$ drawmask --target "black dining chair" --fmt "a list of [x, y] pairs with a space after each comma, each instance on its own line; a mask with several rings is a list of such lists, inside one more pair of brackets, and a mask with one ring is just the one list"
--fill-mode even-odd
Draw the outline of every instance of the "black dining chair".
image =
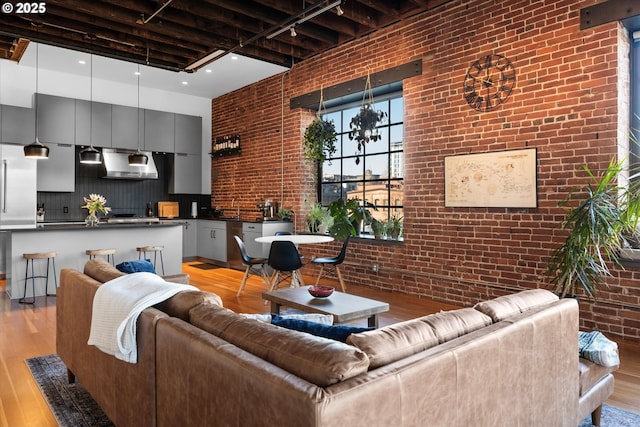
[[341, 286], [342, 292], [346, 292], [346, 286], [343, 279], [339, 266], [341, 264], [344, 262], [346, 255], [347, 248], [349, 241], [349, 236], [344, 241], [340, 252], [337, 256], [333, 257], [321, 257], [313, 259], [312, 262], [314, 264], [320, 265], [320, 271], [316, 280], [315, 286], [317, 286], [321, 277], [326, 276], [325, 266], [332, 268], [339, 281]]
[[291, 278], [291, 286], [304, 286], [304, 282], [298, 270], [303, 267], [298, 250], [293, 242], [287, 241], [276, 241], [271, 244], [268, 260], [268, 264], [274, 271], [271, 280], [271, 290], [277, 289], [278, 285], [289, 277]]
[[238, 297], [243, 290], [250, 275], [259, 275], [268, 286], [270, 282], [264, 267], [267, 262], [266, 258], [253, 257], [249, 256], [243, 241], [239, 236], [235, 235], [234, 236], [240, 251], [243, 265], [246, 266], [246, 270], [237, 294]]

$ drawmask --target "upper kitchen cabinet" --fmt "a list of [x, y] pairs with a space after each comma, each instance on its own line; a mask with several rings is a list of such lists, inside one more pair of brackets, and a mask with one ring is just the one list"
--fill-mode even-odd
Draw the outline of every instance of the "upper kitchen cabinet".
[[171, 113], [151, 110], [144, 110], [145, 117], [144, 124], [144, 149], [147, 151], [171, 153], [174, 152], [174, 128], [175, 114]]
[[41, 94], [36, 94], [37, 98], [37, 131], [39, 140], [44, 143], [75, 144], [75, 99]]
[[112, 105], [110, 104], [92, 101], [76, 100], [76, 137], [75, 141], [76, 145], [93, 145], [99, 147], [112, 148]]
[[144, 128], [144, 110], [140, 110], [134, 107], [116, 105], [112, 105], [111, 119], [112, 148], [130, 149], [134, 150], [143, 148], [143, 136], [142, 132]]
[[1, 105], [1, 142], [19, 144], [27, 144], [32, 143], [35, 139], [35, 114], [33, 109], [21, 107]]
[[48, 159], [37, 161], [37, 191], [58, 192], [75, 192], [75, 146], [71, 144], [60, 144], [50, 143], [46, 145], [50, 148]]
[[170, 176], [168, 194], [201, 194], [201, 176], [202, 164], [201, 166], [202, 157], [199, 155], [175, 153], [171, 157]]
[[175, 153], [193, 154], [200, 155], [202, 150], [202, 118], [197, 116], [192, 116], [179, 114], [175, 114]]

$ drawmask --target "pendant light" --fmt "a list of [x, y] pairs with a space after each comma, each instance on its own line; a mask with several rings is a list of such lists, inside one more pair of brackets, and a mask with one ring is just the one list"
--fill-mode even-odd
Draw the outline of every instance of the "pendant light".
[[39, 159], [48, 159], [49, 153], [49, 148], [40, 142], [38, 138], [38, 104], [37, 100], [38, 94], [38, 72], [39, 66], [38, 62], [39, 58], [39, 43], [36, 43], [36, 84], [34, 96], [35, 118], [35, 140], [34, 142], [24, 146], [24, 153], [25, 157]]
[[93, 56], [91, 53], [90, 58], [91, 61], [90, 70], [90, 126], [89, 130], [90, 134], [90, 146], [84, 149], [79, 152], [79, 159], [81, 164], [102, 164], [102, 156], [100, 152], [92, 146], [92, 117], [93, 119], [92, 85]]
[[138, 117], [138, 144], [136, 153], [129, 154], [128, 159], [128, 164], [132, 166], [137, 166], [142, 167], [148, 165], [148, 156], [141, 152], [140, 151], [140, 101], [139, 103], [140, 95], [140, 86], [139, 82], [140, 76], [140, 67], [138, 63], [137, 78], [137, 97], [138, 109], [137, 113]]

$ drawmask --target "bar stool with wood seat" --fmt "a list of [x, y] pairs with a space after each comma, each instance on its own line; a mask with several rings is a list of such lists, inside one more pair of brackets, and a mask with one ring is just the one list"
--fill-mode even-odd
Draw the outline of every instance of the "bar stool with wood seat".
[[[55, 267], [55, 258], [58, 254], [55, 252], [44, 252], [40, 253], [23, 253], [23, 257], [26, 261], [24, 292], [23, 297], [18, 300], [19, 303], [28, 304], [35, 304], [35, 278], [45, 278], [45, 294], [48, 296], [55, 296], [57, 293], [49, 293], [49, 289], [48, 285], [49, 281], [49, 267], [52, 262], [54, 278], [55, 288], [57, 292], [57, 275]], [[46, 275], [35, 275], [34, 260], [38, 259], [47, 259]], [[27, 282], [30, 278], [32, 281], [32, 298], [30, 301], [26, 299], [27, 291]], [[31, 264], [31, 276], [29, 276], [29, 264]]]
[[159, 245], [155, 246], [145, 246], [136, 248], [139, 254], [139, 259], [146, 258], [146, 253], [154, 253], [154, 262], [153, 260], [154, 270], [156, 267], [157, 255], [159, 252], [161, 263], [162, 271], [162, 275], [164, 275], [164, 266], [162, 253], [164, 246]]
[[116, 249], [112, 248], [108, 249], [90, 249], [86, 250], [86, 255], [88, 255], [89, 259], [93, 259], [97, 256], [106, 256], [107, 258], [107, 262], [111, 262], [111, 264], [115, 266], [115, 259], [114, 254], [116, 253]]

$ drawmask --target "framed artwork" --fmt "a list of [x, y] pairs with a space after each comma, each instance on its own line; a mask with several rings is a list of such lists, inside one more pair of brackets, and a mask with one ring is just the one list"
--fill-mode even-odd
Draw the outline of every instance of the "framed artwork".
[[444, 160], [445, 190], [445, 207], [491, 207], [514, 208], [537, 208], [537, 150], [533, 148], [471, 154], [446, 156]]

